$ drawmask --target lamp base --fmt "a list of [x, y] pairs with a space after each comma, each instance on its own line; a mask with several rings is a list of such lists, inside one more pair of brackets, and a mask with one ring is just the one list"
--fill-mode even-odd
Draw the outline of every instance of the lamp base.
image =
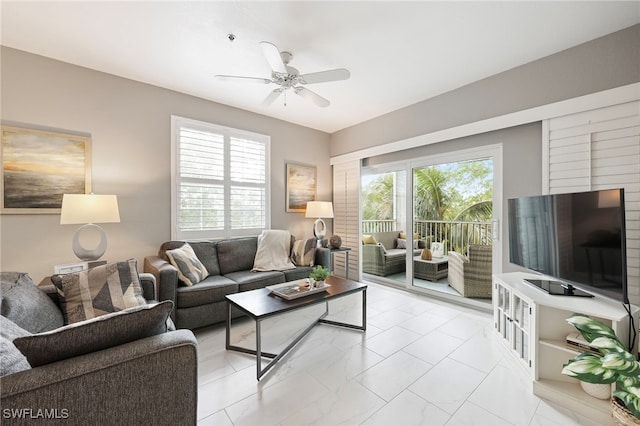
[[[75, 254], [79, 259], [87, 261], [93, 261], [98, 259], [106, 253], [107, 243], [107, 239], [106, 234], [103, 228], [95, 224], [87, 224], [78, 228], [74, 235], [72, 243], [72, 248]], [[94, 249], [89, 249], [82, 246], [80, 242], [80, 235], [87, 232], [85, 231], [93, 232], [97, 232], [100, 238], [98, 245]]]
[[316, 238], [316, 239], [321, 240], [325, 237], [326, 233], [326, 225], [322, 218], [318, 218], [314, 223], [313, 233]]

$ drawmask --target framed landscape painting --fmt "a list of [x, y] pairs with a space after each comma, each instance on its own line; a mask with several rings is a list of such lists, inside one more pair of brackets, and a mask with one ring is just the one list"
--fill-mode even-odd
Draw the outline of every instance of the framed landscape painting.
[[63, 193], [82, 194], [91, 193], [91, 141], [90, 137], [23, 128], [3, 126], [0, 150], [1, 169], [0, 184], [2, 190], [0, 200], [0, 212], [4, 214], [53, 214], [60, 213]]
[[286, 170], [286, 212], [305, 212], [307, 202], [316, 200], [317, 183], [316, 182], [316, 167], [287, 163]]

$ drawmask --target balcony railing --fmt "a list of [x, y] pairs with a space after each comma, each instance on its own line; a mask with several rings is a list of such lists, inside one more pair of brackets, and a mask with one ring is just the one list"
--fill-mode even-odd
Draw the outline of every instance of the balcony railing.
[[[414, 220], [414, 233], [418, 233], [422, 239], [445, 243], [445, 251], [450, 250], [465, 254], [467, 253], [469, 245], [492, 245], [492, 222], [484, 222], [450, 221], [426, 220]], [[364, 220], [362, 223], [362, 232], [365, 234], [375, 232], [382, 232], [400, 230], [395, 220]]]

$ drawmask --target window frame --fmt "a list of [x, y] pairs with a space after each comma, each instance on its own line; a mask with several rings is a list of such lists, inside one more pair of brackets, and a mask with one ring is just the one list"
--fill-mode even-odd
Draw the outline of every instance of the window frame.
[[[262, 230], [271, 228], [270, 161], [270, 136], [266, 135], [178, 116], [172, 114], [171, 119], [171, 240], [204, 240], [229, 238], [259, 235]], [[180, 130], [184, 127], [195, 129], [200, 131], [223, 134], [225, 164], [223, 181], [225, 204], [224, 212], [224, 230], [207, 230], [187, 231], [179, 229], [180, 209], [179, 197], [181, 181], [180, 175]], [[230, 175], [230, 139], [235, 137], [263, 143], [265, 147], [265, 178], [264, 187], [265, 195], [264, 228], [238, 229], [232, 229], [230, 219], [231, 214], [230, 195], [230, 190], [232, 183]], [[261, 184], [250, 184], [247, 186], [262, 187]]]

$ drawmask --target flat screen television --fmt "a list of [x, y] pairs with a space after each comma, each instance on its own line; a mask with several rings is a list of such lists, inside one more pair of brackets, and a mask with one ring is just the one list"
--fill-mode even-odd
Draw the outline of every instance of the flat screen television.
[[628, 304], [627, 288], [624, 189], [614, 189], [576, 193], [547, 195], [508, 199], [509, 244], [510, 262], [545, 275], [538, 280], [526, 280], [531, 284], [552, 294], [591, 297], [594, 292]]

